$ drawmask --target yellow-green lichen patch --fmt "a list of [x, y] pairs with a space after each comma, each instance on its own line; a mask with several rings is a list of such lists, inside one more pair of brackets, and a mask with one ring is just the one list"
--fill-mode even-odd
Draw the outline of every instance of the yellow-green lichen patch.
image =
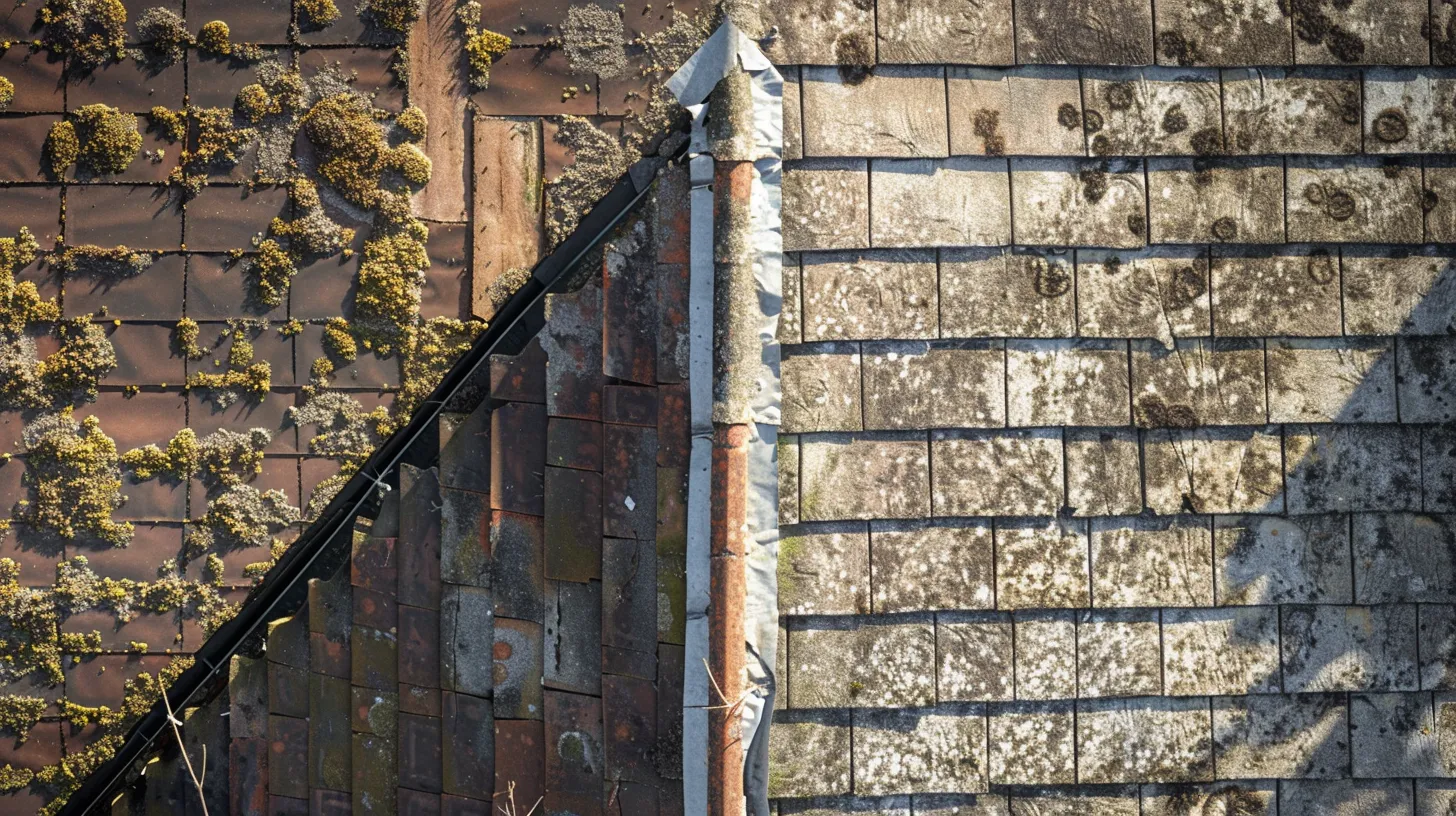
[[267, 395], [271, 382], [271, 365], [266, 361], [255, 361], [253, 348], [248, 335], [248, 328], [239, 322], [230, 325], [226, 338], [231, 341], [226, 360], [225, 370], [218, 372], [194, 372], [187, 378], [186, 387], [206, 392], [208, 399], [221, 406], [227, 406], [241, 398], [260, 400]]
[[62, 322], [59, 327], [61, 347], [38, 364], [37, 373], [42, 384], [53, 398], [65, 402], [94, 401], [100, 380], [116, 366], [115, 351], [102, 329], [87, 318], [77, 318]]
[[353, 336], [350, 331], [348, 322], [342, 318], [331, 318], [325, 325], [323, 337], [323, 344], [326, 351], [331, 357], [343, 362], [353, 362], [357, 356], [357, 345]]
[[19, 738], [18, 742], [24, 742], [28, 733], [40, 720], [49, 704], [45, 699], [27, 696], [9, 694], [0, 696], [0, 730]]
[[397, 173], [409, 184], [416, 187], [421, 187], [429, 181], [432, 171], [432, 162], [416, 145], [407, 143], [391, 149], [388, 155], [387, 162], [389, 169]]
[[234, 126], [232, 111], [218, 108], [188, 108], [187, 113], [195, 126], [196, 138], [195, 149], [182, 151], [178, 164], [169, 175], [168, 182], [179, 187], [189, 196], [197, 194], [206, 185], [208, 173], [230, 169], [237, 164], [243, 152], [257, 137], [257, 132], [251, 128]]
[[161, 106], [153, 106], [148, 114], [148, 129], [155, 131], [173, 143], [185, 139], [187, 128], [187, 118], [185, 110], [174, 111]]
[[489, 86], [490, 69], [496, 60], [505, 55], [511, 44], [510, 37], [480, 28], [478, 24], [481, 16], [481, 4], [475, 0], [469, 0], [457, 7], [457, 15], [463, 27], [465, 36], [464, 49], [467, 56], [470, 84], [474, 90], [483, 90]]
[[412, 324], [419, 311], [422, 281], [430, 263], [425, 248], [429, 228], [409, 214], [408, 197], [389, 195], [393, 201], [376, 215], [373, 233], [364, 245], [355, 298], [356, 317], [361, 321], [365, 347], [382, 354], [391, 353], [402, 329]]
[[47, 0], [37, 16], [43, 27], [41, 38], [42, 44], [53, 53], [70, 57], [73, 70], [88, 71], [110, 61], [120, 60], [125, 57], [125, 45], [127, 13], [121, 0]]
[[334, 0], [298, 0], [295, 4], [297, 12], [299, 25], [306, 30], [318, 30], [324, 28], [338, 20], [342, 16]]
[[201, 51], [219, 56], [227, 56], [231, 54], [233, 49], [230, 39], [230, 29], [224, 21], [215, 20], [204, 24], [200, 30], [196, 39], [196, 44]]
[[0, 238], [0, 333], [16, 336], [33, 324], [58, 320], [60, 316], [59, 306], [54, 299], [42, 299], [34, 282], [18, 281], [14, 278], [17, 272], [35, 261], [38, 255], [39, 245], [27, 228], [22, 227], [16, 237]]
[[33, 499], [18, 502], [15, 517], [42, 533], [66, 540], [93, 537], [117, 546], [123, 546], [131, 540], [133, 529], [131, 523], [114, 521], [111, 514], [123, 504], [118, 456], [114, 441], [102, 431], [96, 416], [89, 416], [78, 424], [67, 409], [58, 413], [42, 416], [25, 427], [23, 437], [28, 456], [27, 480]]
[[103, 281], [115, 281], [141, 274], [153, 264], [153, 257], [150, 253], [133, 251], [125, 246], [108, 248], [92, 245], [67, 246], [51, 257], [51, 267], [67, 278], [86, 277]]
[[173, 336], [173, 346], [175, 351], [186, 359], [194, 361], [199, 360], [204, 356], [204, 352], [197, 343], [200, 337], [200, 327], [196, 321], [185, 317], [178, 320], [175, 326]]
[[359, 11], [360, 17], [371, 27], [385, 33], [402, 37], [407, 34], [411, 25], [419, 18], [421, 11], [421, 0], [365, 0], [360, 4]]
[[11, 792], [19, 790], [29, 785], [34, 778], [34, 772], [24, 768], [16, 768], [7, 764], [0, 768], [0, 792]]
[[281, 490], [260, 491], [246, 484], [236, 484], [226, 488], [210, 502], [206, 513], [197, 519], [188, 532], [186, 546], [188, 552], [200, 555], [221, 544], [232, 547], [241, 546], [263, 546], [269, 543], [273, 535], [301, 518], [298, 508], [291, 506]]
[[374, 111], [367, 101], [355, 94], [346, 92], [332, 95], [316, 102], [302, 118], [303, 132], [319, 154], [318, 175], [352, 204], [371, 209], [378, 206], [381, 174], [385, 171], [388, 148]]
[[397, 127], [409, 140], [418, 142], [425, 138], [428, 126], [428, 121], [424, 112], [414, 105], [407, 107], [396, 116], [395, 123]]
[[247, 265], [245, 271], [250, 283], [250, 296], [259, 303], [270, 306], [277, 306], [282, 304], [287, 292], [288, 283], [297, 272], [296, 264], [290, 255], [276, 239], [270, 238], [263, 241], [259, 247], [259, 252]]
[[[84, 106], [74, 113], [69, 121], [53, 126], [46, 142], [52, 171], [58, 175], [73, 164], [88, 173], [96, 175], [123, 173], [139, 155], [142, 141], [134, 116], [103, 104], [97, 103]], [[68, 134], [66, 125], [71, 126]]]
[[409, 327], [405, 332], [401, 347], [403, 377], [389, 422], [380, 431], [390, 433], [402, 426], [421, 405], [451, 366], [471, 345], [485, 326], [483, 322], [475, 320], [468, 321], [439, 317]]
[[141, 46], [132, 50], [132, 57], [152, 71], [156, 71], [185, 59], [186, 49], [193, 41], [182, 17], [173, 10], [163, 7], [152, 7], [143, 12], [138, 19], [137, 28]]
[[0, 76], [0, 112], [7, 110], [14, 100], [15, 92], [15, 87], [11, 80], [3, 76]]

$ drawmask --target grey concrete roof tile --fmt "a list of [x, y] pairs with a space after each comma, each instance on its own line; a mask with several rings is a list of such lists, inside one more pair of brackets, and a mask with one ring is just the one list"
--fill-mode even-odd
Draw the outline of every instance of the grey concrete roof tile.
[[1213, 314], [1214, 334], [1227, 337], [1296, 336], [1338, 336], [1342, 334], [1340, 315], [1339, 264], [1337, 252], [1327, 248], [1285, 245], [1273, 248], [1215, 248], [1211, 263], [1211, 284], [1216, 305]]
[[889, 63], [945, 63], [1007, 65], [1015, 62], [1012, 0], [1001, 0], [980, 4], [968, 4], [949, 0], [882, 0], [876, 4], [876, 26], [879, 60]]
[[1430, 62], [1429, 44], [1427, 38], [1429, 5], [1423, 0], [1395, 0], [1391, 3], [1372, 0], [1353, 0], [1340, 5], [1322, 3], [1296, 9], [1294, 22], [1296, 61], [1302, 64], [1426, 65]]
[[1016, 696], [1018, 700], [1049, 700], [1074, 698], [1077, 694], [1077, 638], [1075, 613], [1071, 611], [1033, 611], [1013, 614], [1016, 643], [1015, 656], [1015, 676]]
[[1212, 698], [1215, 755], [1221, 774], [1236, 778], [1327, 779], [1349, 774], [1348, 698], [1342, 694], [1301, 694], [1297, 695], [1258, 695]]
[[1265, 352], [1261, 341], [1188, 339], [1178, 340], [1171, 349], [1149, 342], [1133, 342], [1132, 347], [1132, 383], [1134, 422], [1142, 427], [1155, 428], [1263, 424], [1266, 420]]
[[1150, 159], [1148, 165], [1148, 181], [1152, 242], [1157, 243], [1229, 243], [1278, 244], [1285, 240], [1284, 207], [1284, 161], [1278, 157], [1240, 160]]
[[787, 251], [861, 248], [869, 245], [869, 175], [867, 161], [851, 160], [806, 160], [785, 165], [782, 181], [783, 249]]
[[1355, 601], [1362, 604], [1404, 602], [1449, 603], [1456, 601], [1456, 517], [1408, 514], [1357, 514], [1352, 517], [1352, 541], [1355, 570]]
[[1281, 616], [1281, 646], [1285, 692], [1293, 693], [1332, 691], [1391, 691], [1414, 690], [1418, 687], [1416, 609], [1414, 605], [1383, 605], [1363, 607], [1317, 606], [1284, 606]]
[[1011, 516], [1047, 516], [1056, 514], [1064, 504], [1061, 429], [1020, 431], [933, 432], [929, 452], [935, 463], [930, 475], [935, 515], [946, 516], [1006, 515]]
[[1080, 782], [1089, 783], [1209, 781], [1214, 777], [1211, 717], [1206, 698], [1142, 698], [1098, 701], [1082, 701], [1077, 704], [1078, 778]]
[[770, 734], [770, 764], [775, 769], [768, 786], [769, 795], [775, 797], [800, 797], [848, 794], [851, 790], [851, 731], [848, 712], [796, 711], [791, 713], [777, 713]]
[[1447, 254], [1438, 247], [1421, 248], [1411, 252], [1371, 246], [1343, 247], [1341, 253], [1342, 284], [1346, 332], [1353, 335], [1446, 334], [1456, 329], [1456, 270]]
[[1456, 104], [1452, 97], [1456, 87], [1456, 79], [1445, 73], [1426, 69], [1372, 68], [1363, 72], [1365, 152], [1370, 153], [1395, 154], [1449, 152], [1456, 147], [1456, 133], [1450, 125]]
[[781, 375], [783, 392], [783, 431], [795, 433], [860, 431], [864, 427], [861, 397], [861, 355], [858, 343], [826, 343], [785, 349], [782, 354]]
[[1425, 690], [1449, 691], [1456, 687], [1456, 607], [1445, 605], [1425, 605], [1418, 608], [1418, 648], [1420, 655], [1420, 689]]
[[882, 66], [848, 82], [835, 67], [802, 67], [803, 152], [807, 156], [854, 157], [942, 157], [948, 155], [945, 70], [939, 66], [891, 66]]
[[1171, 696], [1277, 693], [1281, 688], [1278, 609], [1271, 605], [1207, 610], [1166, 610], [1162, 617], [1164, 692]]
[[1449, 775], [1447, 759], [1440, 743], [1450, 737], [1439, 730], [1430, 693], [1401, 693], [1351, 694], [1350, 699], [1350, 724], [1352, 775], [1357, 778], [1418, 777], [1442, 777]]
[[1406, 422], [1423, 422], [1448, 423], [1456, 419], [1456, 338], [1444, 337], [1418, 337], [1397, 340], [1397, 367], [1400, 373], [1399, 387], [1402, 420]]
[[1140, 807], [1137, 787], [1121, 786], [1097, 786], [1083, 785], [1075, 787], [1071, 786], [1018, 789], [1011, 796], [1011, 816], [1139, 816]]
[[1270, 339], [1268, 345], [1269, 420], [1273, 422], [1328, 422], [1351, 423], [1396, 421], [1396, 388], [1394, 343], [1390, 340], [1326, 339], [1304, 340]]
[[1412, 813], [1414, 793], [1412, 785], [1407, 780], [1332, 780], [1328, 781], [1298, 780], [1282, 784], [1280, 792], [1280, 813], [1285, 816], [1394, 816]]
[[910, 612], [928, 610], [993, 609], [996, 605], [993, 529], [985, 523], [924, 521], [907, 523], [878, 522], [872, 523], [870, 552], [873, 592], [873, 608], [876, 613]]
[[1016, 0], [1017, 59], [1022, 63], [1139, 65], [1153, 63], [1153, 20], [1152, 3], [1141, 0], [1075, 0], [1071, 3], [1052, 0]]
[[1010, 616], [1004, 613], [943, 613], [936, 616], [936, 677], [937, 699], [942, 702], [962, 701], [966, 702], [1009, 701], [1014, 698], [1013, 677], [1013, 628]]
[[863, 344], [863, 391], [865, 426], [873, 430], [958, 427], [1002, 427], [1006, 424], [1005, 352], [1000, 343], [970, 341], [957, 343], [898, 342]]
[[1207, 336], [1211, 331], [1208, 253], [1202, 247], [1157, 247], [1135, 252], [1100, 250], [1079, 250], [1076, 255], [1078, 333], [1085, 337], [1155, 338], [1165, 346], [1172, 345], [1174, 338]]
[[1219, 74], [1213, 69], [1143, 67], [1124, 69], [1090, 68], [1083, 70], [1084, 117], [1089, 126], [1089, 151], [1092, 156], [1128, 155], [1207, 155], [1221, 152], [1223, 140]]
[[1217, 811], [1246, 813], [1250, 816], [1276, 816], [1278, 783], [1274, 781], [1239, 780], [1235, 782], [1224, 782], [1203, 784], [1153, 785], [1144, 786], [1141, 791], [1143, 812], [1147, 816], [1183, 816], [1190, 808]]
[[1157, 695], [1163, 692], [1161, 672], [1161, 636], [1158, 610], [1112, 610], [1080, 613], [1077, 626], [1077, 660], [1078, 678], [1077, 697], [1087, 699]]
[[1011, 69], [953, 67], [947, 68], [947, 92], [951, 153], [957, 155], [1086, 155], [1079, 69], [1070, 67], [1031, 66]]
[[870, 540], [867, 527], [862, 523], [830, 524], [785, 531], [780, 541], [778, 575], [779, 603], [781, 614], [796, 615], [866, 614], [871, 611], [870, 596]]
[[989, 708], [989, 736], [990, 782], [1001, 785], [1068, 785], [1076, 782], [1075, 717], [1071, 703], [1063, 703], [994, 705]]
[[1068, 429], [1065, 440], [1067, 479], [1067, 502], [1075, 516], [1135, 515], [1143, 509], [1141, 454], [1137, 432], [1130, 429]]
[[854, 720], [854, 788], [860, 794], [911, 793], [981, 793], [987, 791], [986, 717], [983, 706], [967, 711], [900, 711], [856, 712]]
[[1284, 431], [1287, 478], [1287, 505], [1291, 513], [1342, 511], [1384, 511], [1417, 510], [1421, 503], [1419, 467], [1420, 449], [1419, 430], [1415, 427], [1364, 425], [1290, 425]]
[[1289, 240], [1297, 242], [1338, 242], [1419, 243], [1423, 236], [1423, 190], [1420, 169], [1410, 162], [1371, 159], [1347, 160], [1292, 158], [1288, 163], [1286, 192]]
[[932, 251], [871, 251], [862, 252], [806, 253], [802, 255], [803, 333], [805, 341], [875, 339], [934, 339], [938, 333], [938, 302], [936, 254]]
[[806, 521], [824, 521], [879, 518], [923, 518], [931, 513], [929, 453], [924, 435], [862, 435], [824, 435], [805, 438], [801, 443], [801, 517]]
[[1091, 526], [1093, 603], [1094, 607], [1209, 607], [1214, 599], [1211, 555], [1211, 534], [1207, 518], [1193, 517], [1092, 519]]
[[1033, 250], [993, 250], [949, 250], [941, 253], [940, 282], [941, 336], [948, 337], [1066, 337], [1075, 334], [1074, 270], [1070, 253], [1056, 253]]
[[1140, 160], [1015, 159], [1011, 163], [1013, 230], [1016, 243], [1115, 248], [1139, 248], [1147, 242], [1147, 224], [1143, 164]]
[[1353, 154], [1361, 151], [1360, 77], [1357, 71], [1337, 69], [1232, 68], [1222, 71], [1226, 147], [1233, 154], [1264, 155], [1284, 152], [1306, 154]]
[[924, 159], [878, 159], [871, 162], [870, 231], [871, 243], [877, 247], [997, 246], [1010, 244], [1013, 228], [1006, 160], [987, 157], [958, 157], [940, 160]]
[[1456, 512], [1456, 430], [1447, 425], [1424, 428], [1422, 434], [1422, 475], [1424, 500], [1424, 509], [1433, 512]]
[[1147, 505], [1154, 513], [1172, 515], [1182, 512], [1205, 513], [1277, 513], [1284, 509], [1284, 474], [1279, 427], [1263, 428], [1227, 428], [1186, 430], [1150, 430], [1144, 436], [1145, 477], [1147, 486]]
[[1066, 425], [1071, 426], [1124, 426], [1130, 423], [1130, 380], [1128, 347], [1125, 342], [1105, 340], [1015, 340], [1007, 342], [1007, 421], [1013, 427]]
[[1293, 62], [1293, 41], [1288, 14], [1277, 0], [1262, 0], [1241, 4], [1209, 4], [1194, 0], [1164, 0], [1154, 4], [1157, 36], [1157, 57], [1159, 64], [1227, 66], [1246, 65], [1285, 65]]
[[1085, 608], [1090, 602], [1088, 532], [1086, 522], [1046, 521], [1013, 521], [997, 522], [996, 533], [996, 604], [999, 609], [1032, 609]]
[[1214, 532], [1214, 567], [1218, 602], [1223, 605], [1302, 603], [1351, 603], [1353, 599], [1349, 520], [1345, 515], [1283, 516], [1216, 517]]

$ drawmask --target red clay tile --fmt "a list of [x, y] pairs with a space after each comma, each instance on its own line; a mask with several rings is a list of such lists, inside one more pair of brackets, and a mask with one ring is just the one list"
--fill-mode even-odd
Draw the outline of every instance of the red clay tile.
[[440, 489], [434, 469], [422, 471], [403, 466], [400, 476], [401, 504], [401, 531], [397, 546], [400, 556], [399, 586], [398, 599], [400, 603], [438, 611], [440, 603]]
[[[604, 675], [602, 679], [602, 705], [606, 776], [610, 779], [649, 783], [657, 780], [651, 752], [656, 742], [656, 701], [655, 684], [650, 680]], [[629, 812], [651, 812], [639, 810]]]
[[54, 765], [60, 761], [62, 753], [60, 724], [54, 721], [37, 723], [22, 735], [5, 732], [0, 734], [0, 765], [5, 765], [32, 770], [38, 770], [47, 765]]
[[394, 56], [394, 49], [360, 47], [344, 49], [313, 49], [303, 52], [299, 60], [300, 67], [306, 79], [311, 79], [321, 70], [332, 69], [351, 80], [352, 89], [371, 98], [375, 107], [395, 112], [403, 108], [403, 89], [390, 69]]
[[[19, 568], [19, 582], [21, 586], [34, 587], [49, 587], [54, 584], [56, 563], [61, 559], [61, 546], [56, 542], [33, 535], [29, 529], [19, 525], [13, 525], [0, 536], [0, 557], [13, 559]], [[3, 498], [4, 506], [9, 507], [21, 495], [6, 493]], [[0, 468], [0, 473], [7, 469], [19, 471], [19, 460], [13, 460], [10, 464]]]
[[601, 472], [602, 464], [602, 426], [600, 422], [562, 418], [549, 418], [547, 434], [546, 465]]
[[350, 651], [348, 642], [331, 640], [321, 632], [311, 632], [309, 636], [310, 650], [310, 665], [319, 672], [347, 679], [350, 675]]
[[440, 816], [441, 798], [439, 794], [433, 793], [427, 793], [399, 788], [397, 802], [398, 816]]
[[122, 278], [107, 278], [81, 277], [68, 279], [65, 284], [65, 311], [67, 316], [97, 315], [104, 306], [107, 319], [176, 321], [182, 316], [185, 258], [178, 254], [167, 254], [154, 258], [151, 266], [139, 274]]
[[172, 658], [160, 655], [99, 655], [79, 659], [67, 658], [65, 662], [66, 698], [72, 702], [82, 706], [115, 705], [122, 699], [126, 681], [133, 679], [143, 671], [155, 677], [160, 670], [166, 667]]
[[490, 360], [490, 396], [495, 399], [545, 404], [545, 375], [546, 357], [538, 338], [532, 338], [518, 355], [493, 355]]
[[602, 485], [603, 533], [609, 536], [650, 541], [656, 537], [656, 430], [651, 428], [611, 424], [604, 426], [604, 468]]
[[606, 645], [650, 654], [655, 651], [658, 617], [656, 546], [654, 540], [639, 541], [605, 538], [602, 545], [603, 604], [602, 621], [602, 643]]
[[490, 413], [488, 405], [483, 405], [471, 414], [443, 414], [439, 426], [440, 437], [439, 470], [441, 483], [449, 487], [484, 493], [490, 493]]
[[270, 307], [256, 302], [242, 264], [225, 256], [193, 254], [188, 258], [186, 288], [187, 316], [195, 320], [263, 317], [272, 320], [283, 320], [287, 315], [287, 297], [278, 306]]
[[0, 144], [6, 145], [6, 149], [0, 153], [0, 182], [40, 182], [48, 179], [48, 173], [42, 167], [43, 145], [51, 127], [62, 119], [57, 115], [36, 115], [0, 118]]
[[[658, 768], [669, 777], [674, 769], [680, 774], [682, 751], [682, 731], [681, 724], [685, 659], [684, 647], [661, 642], [658, 646], [657, 708], [657, 742], [655, 753]], [[672, 786], [678, 791], [677, 806], [681, 813], [681, 784]]]
[[[268, 774], [269, 792], [277, 796], [285, 796], [296, 799], [305, 799], [308, 794], [308, 776], [302, 769], [308, 750], [309, 729], [307, 719], [269, 715], [269, 738], [270, 742], [269, 765], [273, 771]], [[284, 769], [292, 769], [292, 772], [278, 772]]]
[[69, 77], [67, 89], [67, 105], [69, 110], [75, 111], [86, 105], [101, 103], [131, 113], [146, 113], [155, 105], [177, 110], [183, 106], [185, 72], [180, 61], [155, 72], [134, 60], [128, 59], [118, 62], [108, 62], [87, 73]]
[[177, 385], [184, 382], [186, 375], [183, 358], [172, 351], [172, 327], [168, 325], [125, 323], [119, 326], [107, 325], [106, 332], [116, 353], [117, 365], [104, 379], [107, 385]]
[[[388, 388], [397, 387], [401, 381], [400, 360], [397, 354], [382, 358], [373, 353], [360, 348], [356, 359], [349, 362], [335, 361], [336, 368], [332, 378], [333, 386], [341, 388]], [[307, 324], [296, 338], [298, 369], [305, 377], [314, 360], [327, 356], [323, 342], [324, 326], [316, 324]]]
[[619, 385], [609, 385], [604, 388], [604, 408], [603, 417], [605, 422], [611, 423], [654, 427], [658, 424], [657, 407], [657, 388]]
[[268, 740], [261, 738], [246, 738], [230, 740], [227, 765], [229, 777], [229, 800], [231, 813], [264, 813], [267, 800], [267, 774]]
[[491, 546], [495, 562], [493, 589], [495, 600], [495, 614], [499, 616], [542, 622], [544, 611], [544, 523], [540, 517], [497, 512], [492, 515]]
[[541, 515], [544, 508], [541, 463], [545, 461], [547, 432], [545, 409], [542, 405], [527, 403], [505, 403], [491, 414], [491, 489], [490, 504], [492, 508], [534, 515]]
[[[9, 110], [14, 113], [28, 113], [32, 112], [57, 113], [64, 111], [64, 100], [63, 61], [44, 51], [31, 52], [27, 46], [17, 45], [0, 52], [0, 74], [11, 80], [15, 87], [14, 98]], [[10, 35], [0, 35], [0, 39], [8, 39]]]
[[658, 321], [657, 291], [653, 247], [646, 241], [631, 257], [609, 252], [604, 268], [603, 293], [603, 371], [607, 376], [643, 385], [653, 385], [657, 382], [656, 369], [657, 349], [656, 328]]
[[540, 720], [511, 720], [497, 719], [495, 723], [495, 787], [503, 804], [506, 793], [511, 790], [510, 785], [514, 781], [514, 800], [518, 814], [528, 812], [544, 795], [544, 762], [545, 758], [544, 723]]
[[545, 467], [545, 578], [581, 582], [600, 577], [602, 534], [602, 476], [594, 473], [550, 467]]
[[543, 716], [542, 694], [544, 632], [541, 624], [535, 622], [496, 617], [492, 650], [494, 683], [493, 694], [497, 717], [517, 719], [539, 719]]
[[128, 473], [123, 475], [120, 491], [125, 503], [112, 514], [117, 520], [138, 521], [163, 521], [182, 522], [187, 516], [187, 504], [188, 492], [185, 483], [177, 480], [156, 478], [143, 481]]
[[178, 649], [179, 622], [177, 612], [159, 613], [143, 612], [138, 614], [129, 622], [121, 622], [115, 614], [107, 610], [93, 609], [71, 615], [60, 627], [64, 633], [86, 634], [95, 631], [100, 632], [103, 650], [126, 651], [132, 642], [146, 643], [149, 652], [160, 652], [166, 649]]
[[294, 279], [289, 301], [290, 314], [293, 318], [303, 320], [319, 320], [351, 314], [354, 295], [355, 277], [360, 259], [357, 254], [347, 260], [341, 256], [326, 258], [302, 265]]
[[[75, 408], [72, 416], [79, 421], [90, 415], [97, 416], [104, 432], [114, 441], [121, 452], [148, 444], [155, 444], [162, 448], [177, 431], [186, 425], [186, 397], [181, 391], [146, 388], [129, 397], [124, 391], [108, 390], [99, 391], [95, 402], [82, 404]], [[172, 388], [181, 387], [181, 379], [171, 384]]]
[[462, 319], [469, 317], [471, 305], [470, 278], [466, 262], [466, 242], [470, 233], [468, 225], [431, 223], [427, 249], [431, 264], [422, 289], [421, 314], [424, 318], [443, 317]]
[[282, 796], [270, 795], [268, 816], [309, 816], [309, 800]]
[[321, 789], [311, 791], [310, 816], [347, 816], [351, 815], [352, 802], [350, 794], [345, 792]]
[[[216, 58], [205, 56], [194, 50], [190, 50], [187, 59], [187, 66], [190, 103], [195, 107], [232, 109], [238, 92], [245, 86], [257, 82], [257, 64], [240, 63], [226, 58]], [[263, 48], [266, 58], [276, 59], [287, 65], [292, 63], [292, 51], [285, 48]]]
[[684, 165], [669, 166], [658, 178], [658, 206], [655, 214], [653, 234], [657, 249], [657, 262], [670, 267], [658, 269], [659, 306], [665, 316], [675, 311], [681, 317], [664, 323], [686, 327], [687, 291], [687, 265], [690, 261], [689, 246], [690, 226], [690, 181], [687, 169]]
[[21, 227], [27, 227], [42, 245], [48, 247], [54, 243], [60, 235], [61, 199], [59, 186], [27, 186], [23, 187], [0, 187], [0, 237], [15, 237]]
[[224, 251], [253, 249], [266, 232], [272, 219], [276, 217], [288, 218], [289, 210], [287, 191], [279, 187], [261, 187], [251, 190], [241, 187], [210, 185], [186, 203], [186, 226], [184, 241], [191, 251]]
[[83, 185], [70, 187], [67, 193], [67, 240], [73, 244], [124, 245], [134, 249], [169, 251], [180, 249], [182, 220], [180, 208], [174, 206], [170, 192], [160, 187], [116, 185]]
[[225, 20], [229, 27], [231, 41], [235, 43], [285, 43], [288, 38], [288, 28], [292, 12], [289, 0], [251, 0], [245, 3], [239, 3], [234, 0], [189, 0], [187, 11], [189, 26], [195, 33], [207, 22], [214, 20]]
[[309, 673], [306, 669], [270, 662], [267, 667], [268, 683], [268, 711], [273, 714], [306, 718], [309, 713]]
[[296, 396], [292, 391], [271, 391], [261, 400], [242, 399], [224, 407], [196, 392], [189, 395], [189, 424], [200, 439], [222, 429], [242, 433], [254, 428], [264, 428], [273, 434], [272, 441], [264, 450], [270, 453], [292, 453], [298, 451], [297, 432], [287, 412], [295, 405]]
[[439, 639], [439, 615], [434, 611], [400, 604], [398, 608], [398, 621], [400, 645], [398, 670], [401, 683], [425, 687], [434, 687], [439, 685], [440, 644]]
[[691, 419], [688, 401], [688, 388], [686, 384], [663, 384], [656, 389], [658, 398], [657, 413], [658, 444], [657, 463], [661, 467], [682, 468], [687, 466], [691, 443]]
[[441, 692], [439, 688], [412, 685], [405, 683], [400, 683], [399, 690], [400, 712], [430, 717], [439, 717], [441, 713]]
[[446, 691], [442, 696], [444, 733], [442, 739], [442, 790], [448, 794], [481, 800], [488, 813], [494, 786], [494, 775], [491, 767], [494, 757], [494, 726], [491, 701], [485, 699]]
[[399, 717], [399, 786], [432, 793], [441, 792], [441, 737], [442, 731], [440, 718], [401, 713]]
[[[595, 75], [572, 73], [563, 50], [555, 48], [512, 48], [492, 66], [490, 87], [470, 95], [481, 113], [488, 115], [591, 115], [597, 113], [596, 92], [585, 89], [596, 84]], [[575, 96], [564, 97], [573, 85], [576, 89]]]
[[396, 591], [398, 570], [395, 558], [395, 539], [391, 538], [356, 535], [353, 542], [353, 550], [351, 560], [351, 585], [387, 594], [392, 596]]
[[590, 797], [600, 804], [603, 779], [603, 730], [601, 699], [551, 690], [545, 690], [545, 801], [547, 813], [561, 810], [559, 797], [570, 799], [574, 796]]
[[356, 586], [352, 594], [353, 604], [353, 619], [359, 625], [373, 628], [383, 631], [395, 630], [398, 624], [396, 603], [393, 597], [384, 593], [371, 591]]

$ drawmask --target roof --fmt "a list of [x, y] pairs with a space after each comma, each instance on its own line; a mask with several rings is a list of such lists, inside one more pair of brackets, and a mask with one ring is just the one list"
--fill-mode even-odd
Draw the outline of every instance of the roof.
[[1456, 281], [1451, 232], [1448, 6], [1421, 2], [1280, 4], [1125, 0], [980, 3], [825, 0], [779, 4], [756, 13], [785, 82], [783, 399], [778, 704], [771, 733], [770, 793], [780, 814], [1284, 813], [1441, 814], [1453, 802], [1451, 570], [1456, 558], [1451, 421], [1456, 395]]

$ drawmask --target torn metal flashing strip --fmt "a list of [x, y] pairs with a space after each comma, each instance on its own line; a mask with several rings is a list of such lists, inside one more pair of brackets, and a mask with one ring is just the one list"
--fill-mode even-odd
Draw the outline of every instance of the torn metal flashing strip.
[[[752, 40], [727, 21], [669, 81], [668, 88], [693, 112], [690, 285], [690, 388], [693, 437], [688, 509], [688, 631], [684, 724], [685, 806], [693, 812], [739, 813], [767, 814], [767, 727], [761, 727], [772, 710], [778, 614], [777, 606], [778, 494], [776, 438], [780, 415], [778, 323], [781, 307], [780, 166], [782, 150], [782, 78]], [[728, 666], [743, 665], [742, 688], [719, 689], [726, 700], [708, 698], [709, 622], [713, 568], [741, 568], [743, 661], [722, 661]], [[714, 492], [715, 430], [740, 426], [747, 431], [742, 519], [744, 550], [742, 560], [713, 557], [712, 525]], [[707, 712], [693, 706], [740, 704], [740, 737], [743, 753], [742, 804], [720, 801], [733, 785], [712, 789], [708, 752], [712, 750]]]

